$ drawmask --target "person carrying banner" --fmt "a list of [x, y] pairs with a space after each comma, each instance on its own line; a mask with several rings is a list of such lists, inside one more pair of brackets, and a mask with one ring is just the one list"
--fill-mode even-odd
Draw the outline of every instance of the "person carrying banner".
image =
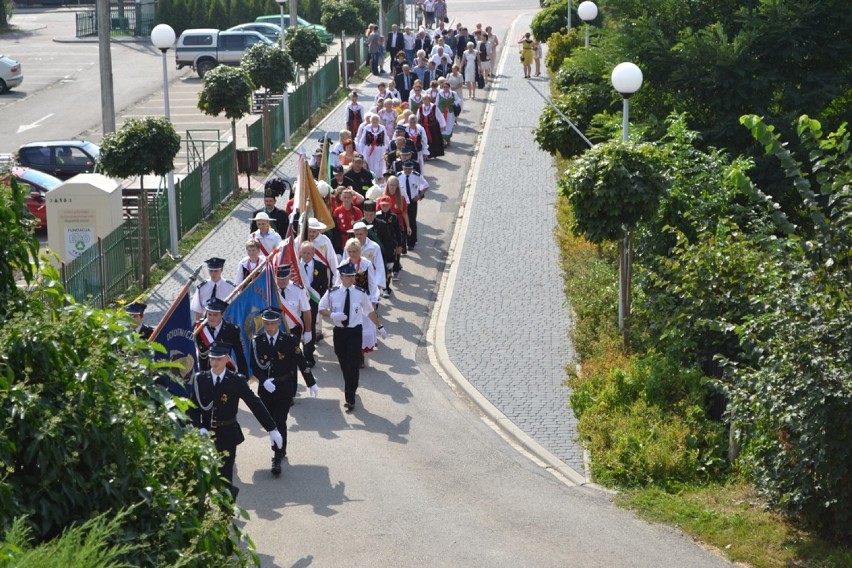
[[268, 256], [273, 249], [281, 242], [282, 238], [275, 230], [271, 228], [271, 220], [268, 214], [261, 211], [255, 215], [252, 221], [257, 224], [257, 229], [250, 234], [251, 238], [257, 240], [260, 246], [260, 250], [263, 256]]
[[362, 325], [366, 318], [376, 326], [379, 336], [383, 339], [387, 338], [387, 333], [378, 318], [368, 295], [361, 289], [355, 286], [356, 266], [350, 263], [343, 263], [338, 270], [343, 284], [330, 288], [322, 298], [319, 305], [319, 313], [331, 319], [334, 323], [334, 349], [343, 374], [345, 399], [344, 408], [349, 412], [354, 411], [356, 393], [359, 383], [360, 364], [362, 359]]
[[195, 405], [186, 412], [194, 427], [198, 428], [201, 434], [212, 434], [216, 449], [222, 454], [223, 463], [219, 470], [220, 476], [228, 480], [232, 496], [236, 499], [240, 488], [233, 486], [233, 472], [237, 446], [245, 440], [241, 427], [237, 420], [239, 401], [243, 400], [263, 428], [268, 432], [274, 448], [283, 448], [283, 438], [276, 426], [276, 422], [258, 396], [250, 389], [246, 375], [235, 373], [227, 367], [232, 346], [221, 342], [214, 342], [209, 349], [209, 370], [198, 371], [193, 377], [190, 398]]
[[223, 270], [225, 259], [215, 257], [211, 257], [205, 261], [210, 278], [210, 280], [204, 280], [199, 283], [191, 300], [191, 308], [196, 320], [200, 320], [204, 313], [207, 300], [211, 298], [216, 298], [225, 299], [232, 293], [236, 286], [232, 281], [222, 278]]
[[223, 320], [223, 313], [228, 308], [228, 303], [217, 298], [212, 298], [207, 301], [205, 319], [196, 324], [195, 337], [198, 365], [201, 370], [210, 370], [209, 354], [211, 345], [215, 342], [225, 343], [231, 346], [235, 353], [237, 363], [236, 368], [237, 372], [243, 375], [247, 375], [248, 367], [239, 328], [234, 324]]
[[304, 355], [309, 367], [314, 367], [316, 363], [314, 355], [315, 351], [315, 344], [318, 339], [317, 327], [318, 323], [318, 305], [321, 298], [329, 288], [330, 276], [329, 268], [316, 255], [314, 244], [310, 241], [304, 241], [299, 246], [299, 267], [305, 290], [308, 294], [311, 313], [311, 330], [312, 340], [304, 343]]
[[254, 376], [258, 378], [258, 395], [272, 416], [282, 437], [282, 442], [278, 447], [272, 446], [273, 453], [271, 468], [272, 474], [278, 476], [281, 472], [281, 463], [287, 456], [287, 429], [286, 422], [297, 383], [296, 370], [300, 369], [310, 391], [311, 397], [317, 397], [319, 389], [299, 347], [299, 340], [293, 335], [281, 332], [281, 313], [277, 308], [271, 307], [263, 312], [262, 317], [264, 329], [253, 338], [251, 344], [251, 365]]

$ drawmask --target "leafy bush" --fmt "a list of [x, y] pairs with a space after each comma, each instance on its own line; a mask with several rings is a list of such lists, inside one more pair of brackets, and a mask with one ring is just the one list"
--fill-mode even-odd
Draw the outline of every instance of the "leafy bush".
[[[123, 527], [122, 538], [145, 544], [126, 561], [139, 566], [161, 566], [193, 559], [222, 566], [248, 562], [252, 554], [242, 549], [241, 534], [231, 521], [232, 503], [218, 474], [219, 457], [211, 442], [184, 428], [185, 418], [166, 393], [153, 382], [155, 364], [150, 361], [149, 345], [133, 333], [124, 315], [75, 304], [57, 287], [37, 289], [25, 315], [9, 317], [0, 333], [0, 462], [5, 465], [0, 477], [0, 530], [7, 530], [17, 517], [24, 516], [38, 543], [53, 538], [71, 524], [120, 509], [133, 507]], [[50, 268], [44, 274], [46, 283], [58, 281], [58, 274]]]
[[583, 41], [574, 28], [569, 33], [563, 34], [559, 32], [555, 32], [550, 35], [547, 40], [548, 51], [545, 57], [545, 64], [551, 73], [556, 73], [562, 65], [564, 60], [569, 57], [576, 48], [583, 45]]
[[788, 233], [788, 238], [775, 247], [770, 263], [781, 267], [782, 278], [760, 296], [749, 300], [761, 309], [736, 330], [743, 348], [752, 358], [746, 364], [730, 363], [737, 381], [734, 393], [735, 417], [742, 430], [745, 463], [749, 465], [758, 485], [781, 509], [838, 541], [852, 539], [852, 428], [848, 417], [852, 414], [852, 303], [849, 298], [852, 282], [852, 162], [849, 134], [844, 127], [825, 137], [818, 122], [805, 117], [799, 118], [798, 134], [808, 154], [808, 166], [803, 166], [761, 119], [751, 116], [742, 119], [768, 154], [776, 158], [801, 199], [800, 207], [814, 223], [805, 236], [779, 212], [780, 207], [756, 188], [751, 188], [777, 215], [778, 231]]
[[[533, 37], [541, 41], [545, 41], [557, 32], [563, 33], [567, 32], [567, 12], [568, 0], [559, 0], [559, 1], [551, 3], [536, 14], [533, 18], [530, 27]], [[572, 15], [572, 25], [578, 20], [576, 14]], [[518, 40], [510, 37], [510, 42]]]
[[26, 309], [25, 296], [16, 284], [16, 275], [20, 274], [29, 283], [35, 274], [30, 260], [38, 255], [38, 242], [33, 235], [34, 223], [25, 203], [25, 188], [11, 178], [8, 185], [0, 178], [0, 240], [3, 244], [3, 259], [0, 263], [0, 328], [5, 317], [10, 311]]
[[651, 144], [615, 141], [598, 144], [572, 163], [570, 167], [559, 179], [560, 190], [570, 201], [575, 215], [573, 231], [594, 243], [622, 238], [625, 226], [631, 227], [654, 214], [666, 185], [664, 161], [659, 148]]
[[594, 371], [585, 367], [582, 377], [574, 377], [570, 382], [573, 392], [570, 399], [571, 405], [579, 421], [579, 433], [590, 453], [593, 479], [600, 483], [617, 486], [668, 485], [679, 482], [707, 481], [717, 475], [724, 466], [725, 432], [722, 426], [708, 419], [704, 407], [708, 386], [703, 376], [696, 370], [684, 369], [677, 363], [653, 352], [635, 356], [608, 370]]

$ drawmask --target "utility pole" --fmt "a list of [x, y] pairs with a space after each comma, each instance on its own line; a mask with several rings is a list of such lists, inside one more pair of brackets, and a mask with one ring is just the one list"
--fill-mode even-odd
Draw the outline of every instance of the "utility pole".
[[298, 26], [297, 17], [297, 0], [289, 0], [290, 28], [294, 29]]
[[111, 27], [110, 0], [96, 0], [99, 48], [99, 59], [101, 90], [102, 114], [103, 134], [114, 133], [116, 129], [111, 53], [110, 49]]

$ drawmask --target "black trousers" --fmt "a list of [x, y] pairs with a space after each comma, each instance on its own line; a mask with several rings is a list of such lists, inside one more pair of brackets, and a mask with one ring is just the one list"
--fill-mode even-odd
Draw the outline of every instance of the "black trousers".
[[334, 348], [344, 379], [344, 387], [345, 401], [350, 404], [355, 404], [355, 395], [358, 387], [362, 350], [362, 325], [351, 328], [335, 327], [333, 334]]
[[[292, 382], [287, 384], [288, 392], [292, 400], [296, 397], [298, 383], [295, 376]], [[290, 327], [289, 332], [292, 335], [300, 342], [303, 334], [303, 329], [301, 325], [298, 326]]]
[[233, 485], [233, 476], [237, 444], [229, 443], [220, 443], [218, 437], [215, 442], [216, 449], [222, 456], [223, 463], [219, 470], [219, 476], [228, 480], [230, 491], [235, 501], [239, 492], [239, 488]]
[[413, 201], [408, 204], [408, 213], [409, 225], [411, 229], [411, 234], [407, 236], [408, 247], [410, 248], [417, 243], [417, 221], [418, 201]]
[[[293, 396], [291, 393], [295, 392], [296, 379], [295, 375], [291, 377], [278, 377], [274, 378], [276, 388], [274, 392], [270, 393], [263, 385], [266, 379], [259, 379], [259, 385], [258, 389], [259, 397], [273, 418], [282, 437], [283, 441], [283, 446], [280, 450], [280, 456], [286, 456], [287, 442], [287, 421], [290, 407], [292, 403]], [[274, 453], [279, 454], [277, 449], [273, 444], [272, 448]]]
[[311, 330], [312, 338], [309, 343], [304, 344], [304, 353], [306, 361], [311, 365], [315, 364], [315, 358], [314, 356], [316, 348], [315, 344], [317, 332], [318, 304], [311, 300], [309, 300], [312, 317], [312, 323]]

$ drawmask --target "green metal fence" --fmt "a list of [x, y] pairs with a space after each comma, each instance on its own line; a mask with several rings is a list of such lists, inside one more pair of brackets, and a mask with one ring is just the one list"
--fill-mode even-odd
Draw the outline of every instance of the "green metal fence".
[[258, 152], [258, 164], [264, 164], [267, 160], [269, 156], [266, 156], [264, 140], [263, 120], [258, 120], [246, 127], [247, 140], [248, 146], [257, 148]]
[[178, 217], [179, 221], [178, 230], [179, 236], [182, 237], [203, 219], [201, 193], [201, 168], [196, 168], [187, 174], [183, 179], [176, 183], [176, 197]]
[[205, 165], [209, 168], [210, 192], [211, 206], [214, 207], [229, 197], [234, 188], [233, 186], [235, 179], [235, 145], [233, 141], [223, 147], [220, 151], [213, 155]]
[[131, 244], [134, 240], [127, 235], [126, 227], [122, 225], [104, 238], [98, 237], [96, 243], [71, 262], [61, 264], [61, 273], [66, 291], [79, 301], [85, 301], [97, 306], [104, 307], [123, 293], [134, 279], [133, 252]]

